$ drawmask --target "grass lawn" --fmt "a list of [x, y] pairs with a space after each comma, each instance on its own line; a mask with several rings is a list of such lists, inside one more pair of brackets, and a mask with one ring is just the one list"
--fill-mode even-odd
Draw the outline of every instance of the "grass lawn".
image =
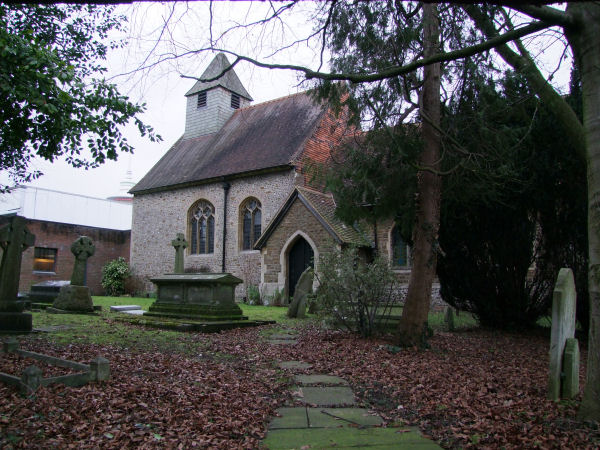
[[[113, 297], [93, 296], [93, 304], [102, 306], [102, 310], [94, 315], [48, 314], [44, 312], [33, 312], [33, 328], [39, 328], [53, 331], [47, 335], [50, 340], [60, 344], [73, 343], [111, 345], [142, 350], [157, 349], [161, 351], [176, 351], [184, 353], [190, 352], [197, 343], [190, 339], [188, 334], [175, 331], [146, 328], [126, 324], [112, 319], [124, 314], [110, 312], [110, 306], [119, 305], [139, 305], [145, 311], [156, 300], [152, 298], [130, 297]], [[251, 320], [273, 320], [285, 327], [293, 326], [315, 322], [315, 318], [311, 317], [307, 319], [291, 319], [286, 316], [287, 308], [283, 307], [257, 306], [240, 304], [243, 314]]]

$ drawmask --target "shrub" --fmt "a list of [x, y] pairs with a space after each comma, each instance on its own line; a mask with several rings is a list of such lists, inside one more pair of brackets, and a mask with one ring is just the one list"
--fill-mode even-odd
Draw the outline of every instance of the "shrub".
[[248, 303], [251, 305], [262, 305], [262, 302], [260, 293], [258, 287], [254, 285], [249, 285], [247, 289], [247, 293]]
[[102, 269], [102, 278], [101, 283], [106, 291], [107, 295], [114, 296], [119, 296], [124, 292], [125, 286], [125, 280], [130, 277], [131, 273], [129, 266], [123, 257], [120, 257], [107, 263]]
[[395, 278], [386, 260], [380, 257], [375, 258], [372, 262], [367, 262], [360, 258], [356, 248], [350, 248], [343, 251], [335, 251], [320, 258], [319, 273], [315, 274], [320, 284], [316, 294], [316, 301], [318, 305], [317, 315], [336, 325], [344, 327], [351, 331], [360, 333], [363, 337], [370, 336], [379, 324], [382, 318], [390, 313], [393, 300]]

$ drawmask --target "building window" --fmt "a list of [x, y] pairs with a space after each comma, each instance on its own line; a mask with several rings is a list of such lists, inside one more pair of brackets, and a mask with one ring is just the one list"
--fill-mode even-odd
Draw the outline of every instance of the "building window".
[[205, 91], [198, 93], [197, 105], [197, 109], [198, 108], [206, 107], [207, 103], [207, 92]]
[[261, 205], [259, 201], [253, 198], [251, 198], [243, 202], [240, 215], [242, 220], [241, 229], [242, 227], [242, 250], [252, 250], [254, 244], [261, 234], [261, 222], [262, 218], [261, 213]]
[[52, 248], [48, 248], [34, 247], [34, 255], [33, 270], [43, 272], [55, 272], [56, 259], [57, 253], [57, 249]]
[[190, 242], [191, 240], [190, 251], [191, 254], [209, 254], [214, 252], [214, 234], [215, 230], [214, 207], [208, 201], [201, 200], [192, 207], [190, 217]]
[[240, 97], [238, 94], [232, 93], [231, 96], [231, 107], [234, 109], [239, 109], [240, 107]]
[[392, 266], [399, 267], [408, 266], [408, 247], [406, 243], [402, 238], [400, 234], [399, 227], [394, 226], [391, 233], [392, 259]]

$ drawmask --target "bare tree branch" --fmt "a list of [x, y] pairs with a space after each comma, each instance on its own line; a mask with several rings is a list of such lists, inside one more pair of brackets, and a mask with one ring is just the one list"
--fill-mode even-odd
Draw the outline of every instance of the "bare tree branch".
[[[394, 66], [376, 73], [367, 74], [357, 73], [328, 73], [316, 71], [303, 66], [288, 64], [277, 64], [265, 63], [249, 57], [224, 49], [208, 48], [194, 51], [198, 53], [204, 51], [220, 51], [231, 55], [236, 58], [233, 64], [214, 77], [200, 80], [206, 82], [214, 81], [230, 70], [240, 61], [246, 61], [263, 68], [292, 70], [304, 73], [306, 79], [319, 79], [331, 81], [349, 81], [355, 83], [373, 82], [406, 74], [431, 64], [465, 58], [503, 45], [512, 41], [547, 28], [549, 24], [542, 22], [534, 22], [528, 25], [491, 38], [479, 44], [450, 52], [442, 52], [429, 57], [420, 59], [403, 66]], [[198, 78], [185, 76], [185, 78], [199, 79]]]
[[[585, 159], [586, 146], [583, 125], [572, 109], [547, 81], [542, 75], [531, 57], [524, 48], [517, 42], [521, 54], [514, 51], [507, 45], [502, 45], [495, 47], [496, 52], [512, 67], [525, 75], [534, 89], [547, 106], [552, 109], [559, 119], [559, 123], [564, 124], [564, 131], [570, 137], [577, 152], [581, 158]], [[497, 35], [497, 31], [489, 17], [474, 5], [468, 5], [465, 9], [476, 25], [488, 39], [492, 39]]]
[[516, 3], [509, 6], [511, 8], [536, 19], [556, 25], [559, 25], [565, 27], [571, 27], [576, 26], [576, 20], [567, 12], [563, 11], [547, 6], [536, 6], [528, 4], [522, 4]]

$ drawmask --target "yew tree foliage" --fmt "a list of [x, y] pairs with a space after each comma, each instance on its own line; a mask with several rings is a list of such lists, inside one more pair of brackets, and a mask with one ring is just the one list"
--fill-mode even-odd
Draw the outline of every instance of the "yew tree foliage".
[[[564, 151], [570, 147], [570, 141], [559, 132], [552, 115], [529, 90], [521, 77], [508, 73], [501, 83], [471, 83], [470, 91], [460, 103], [451, 105], [447, 129], [456, 131], [455, 136], [472, 152], [482, 151], [493, 155], [494, 168], [481, 173], [459, 172], [444, 179], [448, 194], [443, 202], [440, 245], [444, 253], [439, 259], [438, 266], [442, 297], [452, 305], [476, 314], [482, 324], [496, 328], [526, 328], [534, 326], [537, 319], [548, 312], [557, 275], [560, 267], [570, 267], [575, 271], [579, 300], [578, 317], [583, 327], [587, 331], [587, 279], [586, 200], [585, 169], [574, 151]], [[572, 100], [576, 104], [578, 100], [576, 91]], [[494, 183], [498, 179], [504, 180], [503, 184]]]
[[[106, 43], [110, 30], [121, 30], [126, 18], [114, 14], [114, 8], [109, 6], [77, 5], [4, 5], [0, 6], [0, 122], [0, 170], [7, 170], [15, 182], [27, 182], [42, 174], [29, 168], [30, 162], [35, 156], [51, 161], [62, 157], [74, 167], [93, 168], [108, 160], [116, 160], [119, 152], [132, 152], [133, 148], [122, 135], [121, 127], [133, 119], [142, 137], [147, 134], [152, 141], [161, 138], [138, 118], [146, 106], [133, 103], [118, 91], [117, 87], [102, 78], [107, 69], [102, 64], [110, 47], [117, 47], [116, 43]], [[85, 155], [88, 148], [91, 156]]]
[[[564, 152], [570, 141], [559, 132], [552, 116], [527, 87], [522, 78], [508, 71], [502, 79], [495, 79], [471, 64], [464, 68], [470, 75], [463, 78], [459, 94], [446, 103], [442, 121], [446, 140], [461, 149], [445, 155], [443, 166], [445, 171], [439, 244], [442, 251], [437, 264], [443, 298], [454, 306], [474, 313], [484, 325], [496, 328], [530, 328], [548, 309], [556, 276], [560, 267], [571, 267], [575, 272], [579, 297], [578, 317], [585, 330], [588, 322], [587, 305], [585, 210], [586, 191], [583, 165], [573, 152]], [[338, 206], [337, 214], [349, 223], [362, 219], [395, 218], [405, 239], [410, 242], [416, 172], [414, 162], [420, 143], [417, 125], [409, 125], [371, 131], [360, 139], [347, 144], [326, 176], [329, 188], [334, 192]], [[577, 83], [573, 83], [574, 104], [577, 105]], [[532, 278], [529, 269], [534, 263], [536, 268]]]

